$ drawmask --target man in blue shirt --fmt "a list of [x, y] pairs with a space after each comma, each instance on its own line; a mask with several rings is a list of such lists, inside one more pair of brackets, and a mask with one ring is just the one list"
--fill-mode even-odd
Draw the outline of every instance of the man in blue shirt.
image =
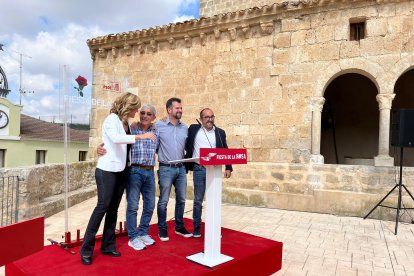
[[[156, 116], [156, 110], [153, 105], [145, 104], [140, 111], [140, 122], [135, 126], [130, 128], [131, 134], [138, 135], [143, 139], [138, 141], [131, 147], [130, 164], [126, 192], [127, 200], [126, 223], [129, 239], [128, 245], [136, 250], [146, 249], [146, 245], [151, 245], [156, 242], [148, 235], [149, 226], [155, 206], [155, 178], [154, 174], [155, 156], [159, 143], [159, 134], [157, 129], [152, 124]], [[139, 227], [137, 230], [137, 214], [140, 194], [142, 194], [143, 204], [143, 208]]]
[[158, 155], [159, 167], [158, 174], [160, 193], [159, 200], [157, 206], [159, 237], [161, 241], [169, 241], [168, 230], [166, 222], [167, 206], [172, 186], [174, 185], [176, 197], [175, 214], [175, 233], [183, 236], [187, 238], [193, 235], [184, 228], [183, 216], [184, 212], [187, 182], [186, 177], [186, 170], [183, 163], [170, 164], [169, 161], [184, 159], [184, 151], [188, 130], [187, 126], [180, 121], [182, 114], [182, 107], [180, 98], [170, 98], [166, 104], [168, 116], [165, 121], [157, 121], [155, 125], [159, 133], [160, 141]]

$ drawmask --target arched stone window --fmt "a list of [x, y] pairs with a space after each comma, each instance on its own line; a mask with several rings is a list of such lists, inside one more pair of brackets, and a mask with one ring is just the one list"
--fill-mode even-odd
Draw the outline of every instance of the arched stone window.
[[[414, 109], [414, 66], [403, 73], [399, 77], [395, 84], [394, 89], [395, 97], [392, 103], [392, 110], [398, 110], [403, 108], [408, 109]], [[403, 166], [407, 166], [414, 167], [414, 148], [404, 148]], [[395, 165], [399, 165], [399, 159], [400, 150], [396, 147], [392, 147], [390, 144], [390, 149], [389, 153], [394, 159]]]
[[376, 84], [368, 77], [359, 73], [353, 72], [346, 72], [331, 81], [324, 92], [325, 101], [323, 107], [321, 117], [321, 143], [320, 152], [326, 164], [344, 164], [367, 165], [374, 165], [374, 158], [378, 153], [379, 114], [378, 103], [376, 99], [378, 92]]

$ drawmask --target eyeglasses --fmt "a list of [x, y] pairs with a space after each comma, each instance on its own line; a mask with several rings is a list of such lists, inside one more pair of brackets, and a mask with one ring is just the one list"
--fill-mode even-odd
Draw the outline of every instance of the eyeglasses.
[[141, 111], [140, 114], [142, 115], [146, 115], [151, 117], [153, 114], [150, 112]]
[[203, 119], [211, 120], [215, 118], [215, 116], [213, 115], [211, 116], [204, 116]]

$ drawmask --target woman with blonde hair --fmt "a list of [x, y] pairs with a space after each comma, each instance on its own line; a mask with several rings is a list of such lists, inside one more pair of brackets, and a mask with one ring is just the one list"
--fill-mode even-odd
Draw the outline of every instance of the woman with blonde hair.
[[115, 230], [117, 219], [118, 208], [124, 191], [126, 161], [127, 159], [127, 144], [134, 144], [136, 140], [149, 139], [143, 135], [129, 135], [128, 118], [133, 118], [141, 105], [139, 97], [130, 93], [124, 93], [115, 99], [110, 110], [110, 114], [105, 119], [102, 126], [102, 138], [107, 154], [99, 157], [95, 173], [95, 177], [97, 186], [98, 202], [90, 218], [85, 234], [80, 252], [81, 258], [81, 262], [85, 265], [91, 265], [95, 242], [95, 237], [104, 215], [106, 215], [102, 237], [101, 250], [102, 254], [117, 257], [121, 256], [120, 252], [116, 250], [115, 241]]

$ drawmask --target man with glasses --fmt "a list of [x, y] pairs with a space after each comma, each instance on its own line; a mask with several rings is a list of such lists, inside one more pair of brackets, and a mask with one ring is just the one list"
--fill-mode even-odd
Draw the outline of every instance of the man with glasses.
[[[149, 226], [155, 206], [155, 178], [154, 174], [155, 156], [159, 143], [159, 131], [152, 125], [156, 117], [156, 110], [153, 105], [147, 104], [140, 109], [140, 122], [130, 128], [131, 134], [143, 136], [143, 139], [136, 142], [131, 148], [129, 174], [126, 192], [127, 200], [126, 223], [129, 239], [128, 245], [136, 250], [140, 250], [145, 249], [147, 245], [152, 245], [156, 242], [148, 234]], [[142, 195], [143, 203], [143, 208], [139, 226], [137, 229], [137, 214], [140, 194]]]
[[169, 161], [178, 160], [183, 159], [185, 143], [187, 138], [188, 130], [187, 126], [180, 121], [182, 114], [182, 107], [180, 98], [171, 98], [166, 102], [166, 107], [168, 115], [165, 121], [157, 121], [155, 125], [160, 135], [160, 143], [158, 153], [159, 169], [158, 174], [160, 193], [157, 208], [159, 235], [160, 241], [169, 241], [168, 228], [166, 221], [167, 207], [172, 186], [174, 185], [176, 197], [175, 212], [175, 233], [187, 238], [193, 235], [185, 229], [183, 219], [185, 204], [187, 182], [186, 177], [186, 171], [183, 163], [170, 164]]
[[[188, 131], [188, 136], [185, 147], [186, 151], [186, 158], [194, 158], [200, 156], [200, 148], [228, 148], [226, 140], [226, 134], [224, 130], [215, 126], [214, 121], [215, 117], [213, 111], [209, 108], [204, 108], [200, 113], [201, 124], [191, 124]], [[202, 204], [206, 188], [206, 168], [202, 166], [197, 162], [193, 163], [186, 163], [187, 170], [193, 170], [194, 193], [193, 214], [193, 222], [194, 228], [193, 237], [197, 238], [201, 238], [201, 226]], [[230, 178], [232, 170], [232, 165], [226, 165], [224, 175], [225, 178]]]

